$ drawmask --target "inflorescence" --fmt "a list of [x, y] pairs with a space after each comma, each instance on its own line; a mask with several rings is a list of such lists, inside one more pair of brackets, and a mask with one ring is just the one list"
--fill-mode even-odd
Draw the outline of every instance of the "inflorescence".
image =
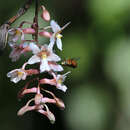
[[[60, 108], [64, 110], [65, 106], [62, 100], [57, 97], [54, 93], [49, 90], [45, 89], [44, 85], [48, 85], [55, 86], [57, 90], [58, 89], [66, 93], [67, 87], [62, 83], [66, 80], [65, 79], [70, 72], [71, 71], [64, 73], [66, 74], [58, 74], [64, 70], [62, 66], [59, 62], [61, 59], [59, 56], [54, 53], [54, 48], [55, 44], [60, 51], [62, 51], [62, 43], [61, 39], [62, 37], [61, 33], [65, 27], [66, 27], [70, 24], [68, 23], [61, 27], [53, 20], [51, 20], [50, 13], [43, 5], [39, 8], [43, 10], [42, 11], [41, 17], [45, 22], [49, 22], [50, 25], [45, 27], [39, 27], [37, 17], [35, 16], [34, 20], [32, 23], [27, 21], [21, 22], [19, 26], [15, 28], [10, 28], [8, 31], [8, 43], [12, 50], [9, 56], [12, 60], [13, 62], [18, 60], [22, 54], [27, 54], [28, 52], [32, 52], [32, 56], [25, 62], [21, 68], [15, 69], [11, 71], [7, 74], [7, 78], [8, 76], [12, 82], [17, 83], [21, 80], [26, 80], [28, 76], [32, 76], [35, 75], [35, 77], [28, 81], [19, 93], [19, 97], [22, 97], [27, 94], [34, 94], [34, 97], [29, 100], [18, 112], [18, 116], [20, 116], [29, 111], [35, 110], [36, 111], [44, 115], [53, 123], [55, 122], [55, 118], [54, 114], [50, 111], [47, 104], [49, 103], [54, 104]], [[49, 38], [50, 40], [49, 44], [43, 44], [39, 43], [38, 36], [40, 36], [44, 38]], [[25, 34], [29, 34], [32, 35], [32, 39], [30, 40], [25, 39]], [[24, 23], [25, 24], [29, 24], [32, 26], [28, 28], [23, 28]], [[45, 74], [47, 73], [53, 78], [47, 78]], [[36, 64], [37, 68], [30, 68], [34, 65], [32, 64]], [[20, 42], [20, 44], [18, 44], [18, 39]], [[35, 83], [34, 87], [32, 84], [35, 82]], [[49, 97], [45, 95], [50, 95]]]

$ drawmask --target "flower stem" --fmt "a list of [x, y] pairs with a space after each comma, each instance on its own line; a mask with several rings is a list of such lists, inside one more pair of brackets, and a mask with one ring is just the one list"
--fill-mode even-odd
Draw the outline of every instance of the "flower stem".
[[27, 0], [27, 2], [20, 8], [16, 14], [16, 15], [11, 18], [6, 22], [4, 23], [11, 25], [13, 23], [20, 17], [24, 14], [26, 13], [26, 11], [30, 8], [30, 4], [31, 5], [33, 0]]
[[38, 41], [38, 4], [39, 6], [38, 0], [35, 0], [35, 15], [33, 23], [34, 23], [33, 28], [34, 28], [36, 33], [34, 34], [34, 38], [37, 43]]

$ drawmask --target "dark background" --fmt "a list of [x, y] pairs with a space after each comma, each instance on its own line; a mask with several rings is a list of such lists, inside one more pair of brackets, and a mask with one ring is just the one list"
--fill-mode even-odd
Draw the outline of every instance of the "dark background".
[[[71, 70], [71, 74], [66, 78], [65, 84], [69, 87], [66, 93], [57, 90], [56, 94], [64, 100], [66, 107], [64, 111], [59, 110], [58, 108], [52, 105], [50, 109], [52, 110], [56, 117], [56, 123], [52, 126], [47, 118], [35, 112], [27, 112], [24, 116], [20, 117], [17, 116], [17, 112], [25, 103], [29, 97], [25, 98], [19, 102], [17, 98], [17, 93], [25, 83], [25, 80], [17, 84], [12, 83], [6, 76], [7, 72], [16, 68], [18, 68], [28, 59], [23, 57], [15, 63], [12, 63], [8, 56], [11, 50], [8, 46], [5, 50], [4, 53], [0, 58], [0, 126], [0, 130], [59, 130], [57, 129], [64, 130], [129, 130], [130, 128], [130, 78], [130, 0], [57, 0], [41, 0], [40, 2], [49, 10], [53, 20], [54, 19], [62, 26], [71, 20], [71, 24], [63, 32], [63, 52], [57, 51], [58, 55], [63, 58], [68, 58], [79, 57], [77, 69], [66, 68], [64, 72]], [[25, 1], [17, 0], [2, 0], [0, 3], [0, 23], [3, 23], [17, 12], [20, 7]], [[33, 19], [34, 11], [34, 6], [31, 6], [28, 12], [12, 25], [16, 27], [23, 20], [30, 21]], [[40, 21], [40, 24], [45, 25], [44, 21]], [[44, 43], [43, 39], [39, 39]]]

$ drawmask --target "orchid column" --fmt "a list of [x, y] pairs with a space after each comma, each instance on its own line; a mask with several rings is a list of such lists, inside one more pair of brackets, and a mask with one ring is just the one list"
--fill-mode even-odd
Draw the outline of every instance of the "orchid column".
[[[68, 26], [69, 22], [62, 27], [61, 27], [53, 20], [51, 20], [50, 15], [47, 9], [42, 4], [39, 8], [38, 4], [38, 0], [36, 0], [35, 7], [35, 13], [34, 20], [32, 21], [21, 21], [21, 23], [18, 27], [12, 28], [9, 29], [8, 34], [9, 34], [8, 43], [12, 49], [12, 51], [9, 56], [12, 60], [14, 62], [18, 60], [22, 54], [29, 53], [27, 52], [32, 52], [32, 56], [23, 63], [22, 67], [13, 70], [8, 73], [7, 76], [10, 77], [11, 81], [15, 83], [17, 83], [21, 81], [22, 80], [27, 80], [26, 84], [23, 88], [19, 93], [20, 98], [27, 94], [33, 93], [34, 97], [30, 99], [29, 100], [18, 112], [17, 114], [20, 116], [26, 113], [26, 112], [34, 110], [44, 115], [53, 123], [55, 122], [55, 118], [54, 114], [50, 111], [47, 105], [49, 103], [55, 104], [57, 106], [62, 109], [66, 108], [62, 100], [57, 97], [54, 93], [50, 91], [45, 89], [44, 86], [47, 84], [60, 90], [61, 91], [66, 92], [67, 88], [63, 83], [66, 77], [70, 72], [63, 73], [64, 70], [61, 64], [58, 63], [62, 60], [59, 56], [54, 53], [54, 50], [55, 42], [57, 47], [61, 52], [62, 50], [62, 44], [61, 37], [62, 37], [61, 33], [64, 28]], [[50, 25], [46, 27], [39, 27], [38, 22], [38, 12], [41, 8], [42, 10], [41, 18], [46, 22], [49, 22]], [[43, 43], [39, 43], [38, 36], [40, 36], [44, 38], [49, 38], [50, 42], [47, 44]], [[32, 39], [25, 39], [25, 34], [29, 34], [32, 35]], [[49, 79], [44, 76], [44, 73], [48, 73], [53, 78]], [[23, 24], [29, 24], [32, 26], [29, 28], [23, 28]], [[33, 76], [31, 75], [35, 75], [35, 78], [33, 78], [29, 81], [28, 82], [28, 76]], [[37, 68], [32, 68], [32, 64], [37, 64]], [[32, 87], [31, 83], [35, 83], [35, 86]], [[51, 97], [45, 97], [48, 93]], [[20, 38], [20, 44], [17, 43]], [[28, 65], [30, 69], [26, 69]]]

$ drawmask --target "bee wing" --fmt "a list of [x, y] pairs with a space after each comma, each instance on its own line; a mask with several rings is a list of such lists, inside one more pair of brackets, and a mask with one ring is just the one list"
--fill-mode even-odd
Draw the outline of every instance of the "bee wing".
[[54, 20], [51, 20], [50, 24], [52, 29], [54, 33], [57, 32], [58, 32], [62, 29], [61, 28]]

